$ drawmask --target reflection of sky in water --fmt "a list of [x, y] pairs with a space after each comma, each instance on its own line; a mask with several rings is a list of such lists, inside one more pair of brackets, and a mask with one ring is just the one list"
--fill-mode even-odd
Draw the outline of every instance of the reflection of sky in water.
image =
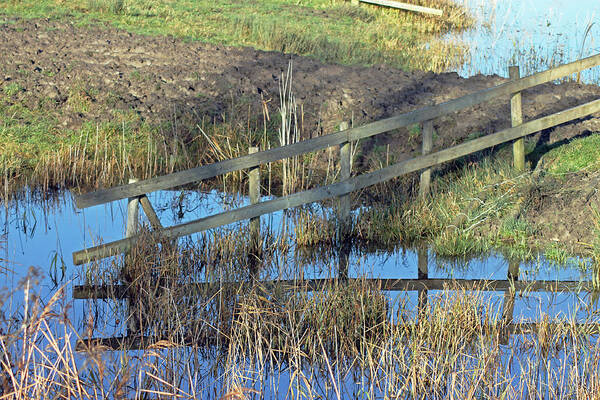
[[[81, 283], [84, 268], [72, 266], [71, 253], [97, 243], [100, 237], [105, 242], [123, 238], [126, 200], [80, 210], [75, 208], [69, 195], [60, 197], [51, 205], [32, 207], [28, 202], [16, 202], [10, 207], [4, 208], [1, 219], [2, 233], [7, 234], [7, 246], [0, 257], [9, 261], [6, 267], [15, 272], [3, 274], [2, 286], [12, 288], [26, 275], [29, 266], [38, 267], [45, 275], [40, 288], [43, 297], [50, 295], [58, 285], [68, 282], [67, 294], [70, 298], [71, 285]], [[188, 192], [158, 192], [150, 195], [150, 200], [155, 207], [164, 226], [168, 226], [196, 219], [247, 203], [246, 199], [232, 197], [215, 192], [199, 194]], [[353, 252], [350, 258], [349, 277], [400, 279], [416, 279], [418, 257], [416, 251], [406, 250], [391, 253], [357, 254]], [[455, 262], [437, 259], [431, 253], [428, 259], [429, 278], [484, 279], [506, 279], [507, 261], [497, 256]], [[552, 294], [536, 293], [516, 300], [515, 307], [515, 316], [532, 319], [542, 311], [552, 315], [566, 314], [582, 301], [583, 294]], [[590, 275], [583, 273], [575, 264], [565, 267], [558, 267], [541, 261], [521, 264], [521, 278], [544, 280], [588, 280]], [[291, 254], [281, 256], [280, 264], [285, 267], [265, 272], [264, 279], [291, 279], [298, 275], [298, 266]], [[304, 267], [304, 278], [328, 278], [335, 274], [336, 258], [322, 264], [310, 264]], [[261, 217], [263, 227], [268, 225], [273, 232], [279, 232], [283, 224], [284, 212]], [[416, 292], [402, 294], [389, 292], [390, 299], [400, 296], [410, 304], [416, 305]], [[492, 302], [501, 305], [503, 292], [490, 293]], [[430, 291], [430, 296], [435, 296], [436, 291]], [[331, 210], [320, 210], [327, 214]]]
[[[579, 58], [580, 54], [584, 57], [600, 53], [600, 2], [596, 0], [565, 1], [561, 0], [457, 0], [458, 4], [465, 4], [478, 19], [477, 28], [458, 36], [451, 35], [449, 40], [462, 39], [471, 47], [471, 61], [458, 71], [462, 75], [467, 76], [479, 73], [507, 76], [507, 65], [512, 64], [521, 65], [521, 75], [527, 75], [566, 62], [574, 61]], [[596, 68], [582, 75], [583, 79], [588, 82], [598, 82], [600, 71]], [[583, 40], [586, 28], [594, 22], [592, 26], [582, 49]]]
[[[72, 281], [67, 287], [67, 300], [70, 301], [71, 285], [80, 282], [83, 269], [72, 265], [71, 253], [94, 243], [101, 237], [104, 241], [120, 239], [123, 235], [126, 201], [115, 202], [110, 206], [98, 206], [83, 210], [76, 210], [69, 195], [61, 197], [51, 206], [40, 207], [24, 201], [3, 209], [0, 218], [0, 234], [7, 234], [7, 248], [0, 253], [0, 259], [11, 260], [7, 265], [14, 273], [3, 273], [0, 286], [12, 287], [25, 276], [29, 265], [37, 266], [46, 275], [41, 287], [42, 297], [47, 297], [56, 289], [52, 277], [59, 285]], [[597, 306], [591, 295], [584, 293], [548, 293], [538, 292], [514, 297], [514, 322], [535, 321], [541, 316], [575, 318], [584, 321], [597, 321]], [[164, 226], [168, 226], [202, 217], [246, 202], [244, 198], [238, 200], [217, 193], [203, 194], [168, 192], [150, 194], [150, 199], [157, 210]], [[378, 278], [417, 278], [418, 257], [416, 251], [400, 250], [394, 253], [381, 253], [366, 255], [353, 254], [351, 258], [350, 277], [364, 276]], [[429, 253], [428, 268], [430, 278], [489, 279], [506, 279], [507, 262], [498, 256], [459, 262], [441, 260]], [[575, 266], [560, 268], [540, 261], [521, 265], [521, 276], [529, 279], [560, 280], [590, 279]], [[96, 301], [95, 312], [106, 317], [93, 336], [125, 334], [123, 322], [117, 323], [109, 316], [123, 314], [125, 303], [110, 301]], [[406, 292], [388, 292], [390, 317], [399, 309], [405, 317], [415, 316], [419, 297], [416, 291]], [[506, 299], [505, 292], [482, 292], [473, 295], [484, 315], [500, 316]], [[263, 390], [266, 397], [283, 398], [277, 387], [287, 387], [291, 381], [288, 369], [271, 376], [278, 384], [261, 386], [259, 378], [248, 380], [245, 386]], [[341, 392], [348, 398], [354, 398], [362, 384], [368, 385], [363, 376], [354, 377], [348, 375], [338, 378]], [[89, 302], [76, 300], [71, 309], [71, 318], [80, 328], [89, 314]], [[504, 346], [500, 356], [517, 374], [521, 367], [520, 357], [509, 357], [511, 346]], [[443, 295], [452, 298], [453, 294], [431, 289], [427, 296], [427, 303], [444, 307]], [[262, 223], [270, 226], [273, 231], [280, 229], [284, 213], [280, 212], [270, 216], [262, 216]], [[331, 277], [331, 268], [312, 266], [304, 270], [307, 277]], [[62, 272], [51, 268], [55, 253], [64, 260], [66, 271]], [[204, 390], [219, 388], [221, 381], [206, 378], [200, 384]], [[16, 296], [10, 310], [20, 312], [22, 296]], [[106, 352], [103, 358], [118, 360], [121, 352]], [[201, 368], [211, 369], [210, 361], [196, 361]], [[527, 341], [527, 336], [513, 337], [510, 342]], [[561, 355], [552, 362], [568, 362]], [[181, 349], [180, 354], [193, 354], [185, 349]], [[133, 356], [141, 353], [129, 352]], [[292, 258], [288, 263], [295, 265]]]

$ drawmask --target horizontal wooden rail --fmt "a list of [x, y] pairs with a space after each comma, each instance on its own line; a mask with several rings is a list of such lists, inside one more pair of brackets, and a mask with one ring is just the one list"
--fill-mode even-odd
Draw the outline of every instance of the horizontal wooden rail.
[[[175, 343], [166, 336], [162, 338], [154, 336], [121, 336], [121, 337], [78, 339], [76, 342], [75, 351], [80, 352], [91, 351], [99, 347], [103, 349], [114, 350], [138, 350], [179, 347], [184, 346], [205, 346], [203, 347], [222, 345], [226, 342], [227, 338], [219, 335], [215, 332], [211, 337], [204, 335], [198, 338], [184, 338], [183, 341]], [[555, 332], [558, 328], [567, 326], [578, 331], [586, 332], [591, 335], [600, 333], [600, 322], [573, 322], [569, 319], [565, 319], [560, 321], [544, 322], [514, 322], [504, 323], [498, 321], [503, 332], [512, 335], [528, 335], [538, 332], [541, 326], [549, 332]], [[414, 323], [404, 323], [396, 326], [400, 326], [410, 330], [418, 328]]]
[[130, 184], [110, 188], [75, 196], [77, 207], [84, 208], [130, 197], [134, 197], [155, 191], [173, 188], [236, 171], [323, 149], [332, 146], [369, 137], [402, 127], [436, 118], [498, 97], [515, 93], [534, 86], [555, 80], [571, 74], [600, 64], [600, 54], [593, 56], [526, 77], [506, 83], [439, 104], [346, 130], [303, 141], [293, 144], [203, 166]]
[[395, 1], [385, 0], [359, 0], [360, 2], [389, 7], [399, 9], [429, 14], [440, 16], [443, 16], [443, 11], [438, 9], [427, 7], [410, 4]]
[[[199, 232], [270, 213], [340, 196], [389, 180], [396, 177], [440, 164], [449, 161], [558, 125], [595, 113], [600, 111], [600, 99], [576, 107], [480, 138], [472, 140], [450, 148], [404, 161], [376, 171], [351, 178], [344, 181], [251, 205], [210, 216], [179, 225], [166, 228], [160, 232], [164, 238], [175, 238]], [[73, 263], [77, 265], [118, 254], [127, 251], [138, 240], [140, 236], [133, 236], [73, 253]]]
[[[91, 351], [99, 347], [103, 349], [114, 350], [138, 350], [179, 347], [184, 346], [202, 346], [204, 347], [222, 345], [226, 343], [227, 337], [220, 337], [214, 330], [214, 334], [210, 337], [203, 335], [198, 338], [185, 338], [180, 342], [174, 342], [167, 336], [162, 338], [154, 336], [127, 336], [104, 338], [100, 337], [85, 339], [78, 339], [76, 342], [75, 351], [80, 352]], [[555, 332], [558, 328], [567, 326], [578, 331], [586, 332], [591, 335], [600, 333], [600, 322], [573, 322], [567, 319], [561, 321], [543, 322], [514, 322], [504, 323], [498, 321], [502, 332], [512, 335], [528, 335], [538, 332], [541, 326], [549, 332]], [[413, 323], [399, 324], [406, 329], [412, 330], [418, 327]]]
[[[277, 288], [317, 290], [339, 284], [364, 283], [383, 291], [408, 291], [456, 289], [492, 291], [539, 292], [590, 292], [595, 290], [593, 283], [588, 281], [522, 281], [500, 280], [473, 280], [451, 279], [373, 279], [351, 278], [344, 280], [332, 278], [324, 278], [322, 279], [298, 280], [277, 280], [260, 282], [259, 285], [266, 288]], [[73, 287], [73, 299], [125, 299], [130, 293], [127, 285], [101, 285], [97, 286], [79, 285]], [[194, 283], [177, 286], [186, 296], [197, 295], [213, 294], [224, 288], [238, 289], [245, 286], [256, 287], [256, 282], [217, 282], [215, 283]], [[134, 294], [139, 297], [139, 293]]]

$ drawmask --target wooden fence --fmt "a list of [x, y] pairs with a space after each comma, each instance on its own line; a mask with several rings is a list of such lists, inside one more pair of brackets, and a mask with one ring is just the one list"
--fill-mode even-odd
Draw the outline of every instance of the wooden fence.
[[[519, 262], [509, 262], [506, 279], [498, 280], [464, 279], [443, 279], [429, 278], [429, 252], [421, 247], [417, 252], [418, 260], [417, 265], [418, 279], [371, 279], [342, 277], [343, 273], [337, 272], [340, 276], [333, 278], [260, 281], [260, 285], [266, 290], [305, 291], [326, 290], [340, 285], [365, 284], [374, 289], [381, 291], [417, 291], [418, 299], [415, 311], [419, 317], [418, 322], [428, 309], [428, 291], [433, 290], [467, 290], [500, 291], [504, 292], [500, 322], [504, 328], [500, 341], [506, 345], [510, 334], [525, 334], [537, 331], [538, 324], [534, 322], [518, 323], [514, 321], [514, 307], [517, 296], [523, 296], [533, 292], [591, 292], [597, 289], [596, 285], [589, 281], [520, 281]], [[223, 289], [236, 293], [257, 284], [253, 281], [243, 282], [224, 282], [218, 281], [191, 283], [177, 286], [174, 291], [164, 288], [158, 289], [158, 293], [173, 298], [181, 296], [215, 300]], [[152, 302], [156, 294], [148, 295], [128, 285], [103, 285], [87, 286], [73, 286], [73, 299], [126, 299], [131, 306], [136, 302], [143, 301]], [[127, 336], [107, 338], [90, 338], [77, 341], [76, 350], [83, 350], [100, 345], [114, 350], [133, 349], [143, 349], [159, 341], [161, 337], [144, 336], [138, 329], [128, 329]], [[190, 338], [177, 345], [214, 345], [219, 342], [217, 333], [199, 338]], [[578, 325], [595, 333], [600, 331], [600, 323], [584, 323]], [[123, 320], [129, 321], [133, 316], [125, 314]], [[131, 313], [131, 308], [127, 308], [126, 313]]]
[[359, 5], [359, 3], [366, 3], [374, 5], [382, 6], [421, 13], [439, 16], [443, 16], [443, 11], [438, 9], [411, 4], [390, 0], [351, 0], [351, 4], [355, 5]]
[[[342, 198], [354, 191], [374, 185], [411, 172], [421, 171], [421, 194], [426, 195], [429, 191], [431, 167], [504, 143], [513, 141], [514, 164], [517, 169], [523, 170], [525, 166], [523, 137], [600, 111], [600, 99], [522, 124], [521, 91], [548, 82], [600, 65], [600, 54], [519, 79], [519, 67], [510, 67], [511, 80], [503, 84], [439, 104], [353, 128], [287, 145], [167, 175], [81, 195], [74, 197], [78, 208], [84, 208], [126, 198], [131, 200], [140, 199], [143, 207], [152, 219], [153, 211], [145, 195], [150, 192], [167, 189], [196, 182], [243, 169], [254, 169], [260, 165], [340, 145], [341, 181], [336, 183], [262, 202], [170, 227], [163, 228], [156, 226], [164, 238], [176, 238], [248, 219], [254, 219], [262, 215], [332, 198]], [[431, 153], [433, 138], [433, 119], [497, 98], [510, 95], [512, 127], [462, 144]], [[417, 123], [423, 123], [423, 155], [397, 163], [373, 172], [351, 177], [349, 143]], [[73, 263], [77, 265], [125, 252], [140, 238], [135, 234], [123, 239], [73, 252]], [[349, 207], [344, 207], [344, 214], [350, 213]], [[347, 215], [339, 215], [343, 221]]]

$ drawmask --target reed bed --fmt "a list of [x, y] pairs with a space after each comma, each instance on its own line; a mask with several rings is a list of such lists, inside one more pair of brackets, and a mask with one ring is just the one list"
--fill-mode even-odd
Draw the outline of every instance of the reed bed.
[[[402, 398], [598, 398], [600, 387], [599, 374], [598, 315], [578, 308], [579, 318], [569, 317], [556, 320], [541, 313], [538, 323], [518, 334], [509, 336], [512, 322], [502, 319], [498, 302], [481, 290], [465, 291], [449, 285], [445, 291], [429, 295], [426, 304], [416, 308], [408, 298], [383, 292], [367, 280], [340, 281], [311, 289], [300, 282], [293, 288], [275, 285], [269, 288], [260, 283], [227, 285], [216, 281], [191, 295], [176, 285], [162, 285], [159, 293], [151, 292], [143, 305], [147, 318], [141, 319], [136, 342], [123, 337], [116, 345], [117, 351], [84, 340], [76, 353], [74, 342], [76, 338], [111, 333], [93, 321], [95, 303], [91, 304], [88, 318], [82, 326], [75, 326], [66, 318], [68, 305], [61, 300], [64, 293], [61, 289], [47, 302], [33, 301], [18, 324], [3, 320], [3, 334], [0, 338], [4, 398], [146, 398], [150, 397], [202, 399], [211, 398], [346, 398], [355, 396]], [[137, 300], [130, 299], [129, 308], [104, 318], [127, 318], [138, 310], [139, 302], [146, 291], [136, 290]], [[34, 288], [24, 286], [29, 298]]]

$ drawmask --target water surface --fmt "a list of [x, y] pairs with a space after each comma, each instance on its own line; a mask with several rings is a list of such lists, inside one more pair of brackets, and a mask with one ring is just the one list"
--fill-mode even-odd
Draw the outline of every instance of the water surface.
[[[459, 35], [453, 34], [449, 36], [449, 40], [462, 40], [470, 47], [470, 59], [457, 71], [463, 76], [470, 76], [478, 73], [498, 75], [508, 77], [508, 65], [519, 65], [523, 76], [584, 57], [600, 53], [600, 2], [595, 0], [564, 1], [560, 0], [457, 0], [458, 3], [467, 7], [477, 19], [476, 28]], [[600, 69], [597, 67], [582, 74], [582, 81], [589, 83], [599, 83]]]

